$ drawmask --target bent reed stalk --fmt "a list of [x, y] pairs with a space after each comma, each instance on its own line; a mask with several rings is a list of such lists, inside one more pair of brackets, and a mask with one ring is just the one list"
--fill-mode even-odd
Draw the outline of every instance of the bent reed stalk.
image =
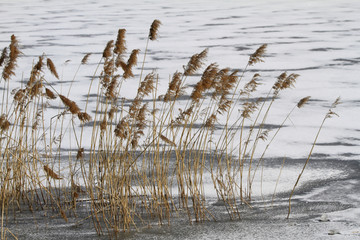
[[[151, 26], [144, 53], [137, 92], [132, 100], [121, 98], [121, 90], [129, 81], [133, 82], [135, 68], [140, 50], [132, 50], [126, 59], [125, 29], [119, 29], [116, 41], [111, 40], [107, 43], [90, 83], [85, 106], [72, 100], [71, 92], [63, 93], [50, 82], [52, 77], [59, 78], [54, 61], [43, 54], [33, 66], [26, 84], [13, 90], [9, 89], [9, 81], [14, 80], [18, 59], [22, 55], [18, 41], [13, 34], [9, 47], [5, 47], [0, 58], [1, 80], [4, 84], [0, 120], [1, 166], [0, 170], [2, 225], [1, 238], [5, 239], [10, 230], [4, 226], [4, 222], [9, 211], [26, 207], [32, 210], [51, 210], [67, 222], [73, 212], [76, 217], [78, 202], [86, 202], [90, 210], [87, 216], [79, 217], [78, 222], [91, 218], [98, 234], [106, 233], [116, 238], [120, 232], [151, 225], [156, 221], [160, 224], [169, 224], [175, 215], [186, 216], [190, 223], [217, 219], [209, 209], [206, 197], [207, 187], [205, 178], [211, 179], [218, 201], [222, 202], [231, 219], [239, 219], [243, 205], [251, 207], [254, 177], [259, 165], [263, 163], [266, 151], [294, 109], [289, 112], [277, 131], [267, 140], [270, 134], [266, 124], [271, 108], [281, 92], [294, 86], [298, 74], [281, 73], [265, 98], [253, 98], [260, 84], [258, 72], [244, 84], [247, 68], [264, 61], [267, 45], [262, 45], [251, 55], [243, 71], [232, 71], [228, 68], [220, 68], [215, 62], [207, 66], [192, 89], [185, 88], [187, 80], [194, 81], [201, 68], [205, 65], [208, 49], [193, 55], [182, 71], [176, 71], [169, 82], [169, 87], [162, 96], [158, 92], [160, 81], [156, 71], [149, 72], [143, 77], [145, 61], [150, 42], [158, 38], [160, 20], [155, 20]], [[90, 102], [90, 93], [98, 75], [95, 103]], [[80, 66], [88, 63], [89, 52], [81, 61], [75, 75], [80, 71]], [[49, 106], [60, 106], [56, 115], [48, 113]], [[83, 144], [85, 128], [91, 140], [88, 146]], [[298, 108], [302, 107], [311, 97], [305, 97], [297, 103]], [[68, 152], [62, 149], [67, 140], [73, 144]], [[310, 153], [291, 194], [289, 201], [310, 157]], [[258, 148], [260, 141], [268, 141], [265, 150]], [[335, 114], [330, 110], [325, 119]], [[257, 152], [264, 153], [256, 160]]]

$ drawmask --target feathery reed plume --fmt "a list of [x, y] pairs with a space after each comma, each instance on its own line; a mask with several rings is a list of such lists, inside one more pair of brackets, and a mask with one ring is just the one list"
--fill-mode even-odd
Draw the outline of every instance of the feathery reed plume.
[[2, 131], [6, 131], [8, 130], [10, 126], [10, 122], [7, 119], [6, 115], [4, 114], [3, 113], [0, 117], [0, 128]]
[[295, 86], [296, 79], [301, 75], [297, 74], [291, 73], [293, 74], [291, 74], [285, 78], [282, 82], [282, 84], [280, 88], [281, 90], [293, 87]]
[[125, 66], [122, 62], [121, 64], [121, 68], [122, 67], [124, 71], [123, 78], [126, 79], [134, 76], [132, 72], [132, 67], [137, 65], [137, 56], [140, 51], [139, 49], [134, 49], [131, 54], [126, 65]]
[[264, 62], [263, 57], [264, 53], [265, 55], [267, 44], [264, 44], [260, 46], [254, 53], [250, 55], [248, 63], [248, 65], [252, 66], [253, 65], [259, 62]]
[[92, 53], [88, 53], [82, 58], [81, 63], [83, 65], [84, 65], [88, 63], [88, 60], [91, 54]]
[[5, 61], [8, 57], [7, 53], [7, 49], [5, 46], [4, 49], [3, 48], [2, 53], [0, 57], [0, 68], [2, 66]]
[[183, 112], [180, 108], [179, 111], [180, 111], [179, 115], [175, 120], [176, 123], [180, 123], [184, 120], [186, 116], [190, 116], [193, 113], [194, 105], [191, 105], [191, 106], [184, 111]]
[[218, 75], [218, 69], [217, 64], [213, 63], [214, 64], [210, 64], [205, 70], [199, 82], [197, 82], [190, 97], [194, 102], [199, 102], [199, 101], [203, 96], [203, 92], [204, 92], [212, 87], [215, 79]]
[[39, 76], [41, 71], [42, 71], [43, 63], [43, 56], [39, 56], [39, 59], [37, 63], [33, 66], [30, 76], [28, 83], [27, 81], [27, 86], [31, 87]]
[[126, 29], [119, 29], [118, 32], [117, 39], [115, 43], [114, 53], [120, 55], [122, 55], [126, 50], [126, 44], [125, 37]]
[[217, 118], [216, 114], [213, 113], [206, 121], [205, 123], [205, 127], [208, 128], [213, 129], [214, 127], [215, 121], [216, 123]]
[[249, 119], [252, 113], [257, 109], [258, 105], [258, 101], [256, 102], [246, 102], [242, 105], [244, 106], [241, 116], [244, 118], [248, 118]]
[[69, 111], [73, 114], [78, 114], [80, 111], [80, 109], [74, 101], [72, 101], [66, 97], [62, 95], [59, 95], [60, 98], [64, 105], [68, 107]]
[[284, 72], [277, 77], [277, 81], [274, 84], [272, 88], [273, 90], [274, 88], [274, 95], [277, 95], [282, 88], [283, 83], [287, 77], [287, 72]]
[[176, 144], [165, 136], [161, 134], [160, 137], [161, 140], [170, 145], [176, 147]]
[[105, 96], [109, 99], [111, 99], [115, 100], [116, 96], [115, 90], [118, 83], [118, 79], [120, 76], [121, 75], [116, 75], [112, 77], [110, 84], [108, 84], [108, 86], [106, 90]]
[[24, 99], [25, 101], [26, 94], [25, 96], [26, 90], [24, 89], [20, 89], [16, 91], [14, 95], [14, 101], [18, 102], [19, 103], [23, 103]]
[[184, 74], [185, 76], [189, 76], [195, 74], [198, 69], [201, 68], [204, 63], [203, 61], [206, 59], [208, 51], [208, 49], [206, 49], [201, 52], [202, 53], [197, 54], [194, 54], [190, 59], [187, 65], [184, 70]]
[[50, 90], [51, 89], [45, 88], [45, 91], [47, 98], [52, 99], [56, 99], [56, 95]]
[[340, 101], [340, 97], [339, 97], [332, 103], [331, 107], [326, 115], [325, 119], [326, 118], [332, 118], [334, 116], [338, 116], [339, 118], [339, 115], [332, 110], [337, 107], [337, 104], [338, 106], [341, 102]]
[[31, 88], [30, 92], [29, 93], [31, 98], [35, 97], [36, 96], [40, 95], [43, 85], [41, 81], [36, 81], [38, 82], [35, 82]]
[[115, 41], [111, 40], [110, 40], [107, 44], [103, 52], [103, 58], [107, 59], [111, 57], [112, 56], [111, 52], [114, 45], [113, 42]]
[[[9, 46], [10, 52], [8, 61], [3, 70], [3, 74], [2, 75], [4, 79], [4, 80], [8, 80], [12, 77], [10, 76], [15, 76], [15, 72], [14, 72], [16, 65], [17, 59], [21, 53], [21, 52], [18, 47], [18, 41], [15, 36], [16, 35], [12, 35], [11, 38], [11, 42]], [[4, 54], [4, 49], [3, 52]]]
[[111, 121], [113, 119], [115, 114], [117, 110], [118, 109], [114, 106], [113, 105], [108, 113], [108, 117]]
[[124, 118], [122, 118], [117, 125], [114, 131], [115, 135], [116, 136], [120, 138], [120, 139], [124, 139], [127, 138], [128, 134], [127, 130], [128, 128], [128, 123], [126, 119]]
[[12, 76], [16, 75], [15, 74], [14, 70], [16, 65], [15, 64], [14, 62], [8, 61], [8, 62], [4, 68], [3, 71], [2, 76], [4, 80], [9, 80], [11, 77]]
[[145, 114], [147, 110], [147, 104], [143, 104], [143, 106], [138, 110], [135, 118], [136, 122], [135, 124], [136, 128], [135, 133], [134, 131], [133, 137], [131, 141], [131, 144], [133, 149], [137, 147], [138, 145], [139, 139], [141, 135], [144, 135], [144, 130], [146, 126]]
[[339, 97], [337, 98], [336, 99], [333, 103], [332, 102], [331, 108], [336, 108], [337, 106], [337, 105], [341, 104], [341, 98]]
[[149, 39], [152, 40], [152, 41], [157, 39], [158, 35], [158, 29], [161, 24], [161, 22], [159, 20], [155, 19], [152, 24], [150, 30], [149, 35]]
[[57, 180], [64, 179], [62, 178], [57, 174], [50, 168], [49, 169], [48, 165], [44, 165], [43, 168], [47, 175], [47, 176]]
[[79, 148], [77, 152], [76, 158], [77, 160], [82, 159], [83, 159], [84, 155], [84, 148]]
[[79, 112], [78, 115], [79, 120], [83, 123], [86, 123], [90, 121], [91, 120], [91, 116], [85, 112]]
[[298, 102], [297, 107], [300, 108], [302, 107], [310, 100], [311, 96], [308, 96], [303, 98]]
[[217, 112], [221, 114], [223, 114], [229, 110], [231, 106], [232, 102], [232, 101], [227, 99], [226, 96], [227, 95], [222, 95], [220, 99], [220, 100]]
[[269, 129], [262, 131], [260, 135], [259, 134], [258, 139], [260, 139], [264, 141], [266, 141], [268, 137], [268, 135], [270, 131]]
[[100, 128], [101, 132], [105, 131], [107, 126], [107, 119], [105, 114], [104, 117], [100, 124]]
[[251, 93], [252, 92], [256, 91], [257, 87], [260, 83], [257, 82], [257, 80], [260, 76], [261, 75], [257, 73], [255, 74], [254, 74], [251, 80], [246, 84], [245, 83], [244, 90], [245, 91], [241, 91], [241, 94], [247, 94], [247, 95]]
[[169, 84], [169, 86], [166, 94], [165, 95], [163, 100], [166, 102], [170, 100], [175, 99], [181, 94], [181, 82], [182, 84], [181, 77], [182, 75], [179, 71], [175, 72], [171, 81]]
[[138, 90], [138, 95], [139, 93], [142, 97], [145, 96], [146, 96], [151, 93], [154, 89], [154, 83], [155, 73], [153, 72], [148, 74], [147, 74], [144, 80], [142, 81]]
[[130, 55], [130, 56], [127, 63], [128, 67], [136, 66], [137, 64], [137, 56], [140, 51], [139, 49], [134, 49]]
[[54, 64], [50, 58], [47, 58], [47, 66], [51, 73], [58, 79], [59, 79], [58, 72], [57, 74], [56, 68]]

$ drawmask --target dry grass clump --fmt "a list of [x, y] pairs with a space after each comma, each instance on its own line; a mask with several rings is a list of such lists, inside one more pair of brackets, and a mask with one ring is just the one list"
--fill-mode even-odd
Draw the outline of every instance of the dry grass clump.
[[[121, 98], [121, 88], [126, 81], [133, 81], [135, 67], [138, 63], [139, 49], [133, 49], [125, 63], [126, 48], [125, 29], [119, 29], [116, 41], [110, 39], [104, 50], [97, 68], [102, 69], [100, 73], [95, 73], [89, 88], [88, 101], [93, 84], [98, 74], [97, 100], [93, 106], [94, 112], [92, 116], [87, 113], [89, 101], [85, 103], [84, 112], [80, 107], [80, 103], [70, 100], [69, 95], [57, 91], [48, 79], [52, 75], [59, 80], [55, 65], [45, 54], [39, 57], [31, 70], [28, 82], [22, 88], [11, 91], [13, 102], [3, 101], [0, 122], [1, 171], [0, 178], [1, 188], [0, 199], [3, 220], [9, 206], [28, 207], [33, 210], [51, 205], [54, 212], [68, 222], [70, 213], [74, 213], [81, 194], [87, 202], [94, 227], [99, 234], [106, 232], [116, 237], [119, 232], [149, 225], [156, 219], [160, 224], [169, 223], [174, 213], [187, 216], [190, 222], [199, 222], [216, 219], [208, 209], [204, 179], [210, 177], [218, 199], [222, 201], [231, 219], [240, 218], [240, 207], [245, 204], [251, 207], [254, 177], [265, 158], [265, 153], [296, 107], [301, 109], [311, 97], [302, 98], [288, 114], [273, 135], [265, 126], [273, 104], [283, 91], [294, 87], [299, 75], [285, 72], [278, 77], [266, 96], [253, 99], [260, 83], [260, 75], [256, 72], [251, 79], [244, 82], [247, 68], [263, 61], [267, 45], [262, 45], [249, 57], [248, 64], [242, 72], [221, 68], [215, 63], [208, 64], [191, 90], [185, 88], [188, 78], [197, 79], [193, 75], [201, 71], [208, 54], [208, 48], [192, 56], [183, 70], [174, 72], [164, 95], [158, 95], [159, 77], [155, 71], [149, 72], [142, 78], [149, 40], [157, 40], [161, 22], [156, 20], [151, 24], [135, 97], [126, 104]], [[0, 59], [3, 82], [8, 81], [15, 73], [17, 59], [21, 54], [16, 37], [12, 35], [10, 46], [3, 49]], [[65, 139], [70, 139], [76, 150], [69, 152], [69, 159], [65, 162], [60, 160], [65, 153], [62, 149]], [[56, 101], [63, 106], [55, 116], [47, 113], [48, 105], [56, 105]], [[91, 125], [90, 146], [83, 146], [84, 130]], [[326, 115], [324, 120], [336, 115], [332, 110], [339, 103], [338, 99]], [[84, 56], [79, 66], [88, 63], [90, 53]], [[10, 89], [4, 84], [3, 99], [9, 95]], [[267, 142], [265, 149], [258, 149], [259, 141]], [[311, 157], [312, 149], [310, 153], [303, 170]], [[44, 68], [45, 59], [48, 72]]]

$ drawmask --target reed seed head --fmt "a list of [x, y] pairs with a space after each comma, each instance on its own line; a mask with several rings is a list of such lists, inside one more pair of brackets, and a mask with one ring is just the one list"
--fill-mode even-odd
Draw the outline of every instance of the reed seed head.
[[78, 159], [76, 160], [83, 159], [84, 155], [84, 148], [79, 148], [77, 152], [77, 153], [76, 159]]
[[0, 68], [2, 66], [5, 61], [8, 57], [7, 49], [5, 46], [2, 51], [2, 53], [0, 57]]
[[56, 99], [56, 95], [50, 90], [51, 89], [45, 88], [45, 91], [47, 98], [52, 99]]
[[169, 84], [168, 90], [163, 99], [166, 103], [167, 102], [171, 100], [174, 100], [182, 94], [181, 85], [182, 84], [181, 77], [182, 75], [179, 71], [175, 72], [172, 79]]
[[161, 22], [159, 20], [155, 19], [152, 24], [150, 28], [149, 37], [150, 41], [151, 39], [152, 41], [157, 39], [158, 35], [158, 29], [161, 24]]
[[125, 37], [126, 29], [119, 29], [118, 32], [117, 39], [115, 43], [114, 53], [120, 55], [122, 55], [126, 50], [126, 44]]
[[51, 73], [58, 79], [59, 79], [58, 72], [57, 74], [56, 68], [54, 64], [50, 58], [47, 58], [47, 66]]
[[184, 74], [185, 76], [189, 76], [195, 74], [198, 69], [202, 67], [206, 58], [208, 53], [208, 49], [206, 49], [201, 52], [202, 53], [196, 54], [194, 54], [190, 59], [190, 60], [184, 70]]
[[114, 45], [114, 41], [112, 40], [110, 40], [107, 44], [103, 52], [103, 58], [107, 59], [111, 57], [112, 56], [111, 52]]
[[91, 116], [85, 112], [79, 112], [78, 115], [79, 120], [83, 123], [86, 123], [90, 121], [91, 120]]
[[117, 125], [114, 131], [115, 135], [116, 136], [120, 138], [120, 139], [124, 139], [127, 138], [128, 134], [127, 130], [128, 128], [128, 121], [124, 118], [122, 118]]
[[62, 178], [57, 174], [50, 168], [49, 169], [48, 165], [44, 165], [43, 168], [48, 177], [50, 177], [57, 180], [64, 179]]
[[264, 62], [263, 58], [266, 51], [267, 45], [268, 44], [264, 44], [262, 45], [251, 55], [250, 55], [248, 63], [248, 65], [252, 66], [253, 65], [259, 62]]
[[165, 136], [161, 134], [160, 137], [161, 140], [170, 145], [176, 147], [176, 144]]
[[88, 60], [91, 54], [92, 53], [88, 53], [82, 58], [81, 63], [83, 65], [88, 63]]
[[69, 111], [73, 114], [77, 114], [80, 113], [80, 109], [74, 101], [72, 101], [66, 97], [62, 95], [59, 95], [60, 98], [64, 105], [68, 107]]
[[7, 131], [9, 128], [11, 124], [10, 123], [7, 119], [7, 116], [4, 114], [3, 113], [0, 117], [0, 129], [3, 131]]
[[108, 113], [108, 117], [111, 121], [113, 119], [115, 114], [117, 110], [118, 109], [114, 106], [113, 105]]
[[310, 100], [311, 96], [308, 96], [303, 98], [298, 102], [297, 107], [300, 108], [302, 107]]

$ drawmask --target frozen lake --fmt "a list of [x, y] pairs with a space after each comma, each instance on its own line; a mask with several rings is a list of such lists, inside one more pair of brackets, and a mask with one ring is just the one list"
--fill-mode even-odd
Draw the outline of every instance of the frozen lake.
[[[327, 211], [344, 210], [344, 212], [335, 212], [332, 218], [341, 223], [334, 226], [347, 232], [341, 239], [354, 239], [359, 236], [359, 181], [352, 171], [359, 170], [360, 142], [360, 81], [360, 0], [320, 0], [288, 1], [282, 0], [234, 1], [115, 1], [111, 0], [99, 1], [84, 0], [62, 1], [47, 0], [41, 1], [0, 1], [0, 49], [8, 46], [13, 33], [19, 40], [21, 50], [24, 54], [18, 62], [19, 67], [10, 83], [10, 88], [15, 88], [28, 79], [32, 65], [43, 52], [54, 61], [60, 76], [60, 81], [49, 75], [49, 81], [66, 95], [83, 55], [92, 53], [89, 63], [81, 68], [75, 79], [70, 96], [84, 108], [90, 79], [108, 41], [116, 38], [118, 29], [125, 28], [128, 53], [133, 49], [141, 49], [139, 59], [142, 60], [149, 28], [154, 18], [161, 21], [158, 40], [150, 42], [145, 65], [146, 74], [155, 68], [160, 77], [159, 92], [165, 92], [168, 86], [169, 76], [177, 70], [181, 71], [193, 54], [209, 48], [207, 64], [215, 62], [221, 67], [241, 70], [246, 66], [249, 56], [262, 44], [268, 44], [264, 62], [249, 68], [244, 77], [249, 80], [255, 72], [261, 75], [260, 93], [265, 94], [283, 71], [300, 74], [295, 88], [282, 92], [269, 117], [269, 124], [279, 124], [302, 97], [311, 96], [311, 100], [304, 108], [294, 112], [286, 125], [267, 152], [267, 158], [287, 158], [294, 159], [294, 166], [301, 166], [301, 159], [306, 158], [322, 120], [334, 100], [340, 96], [342, 102], [335, 111], [340, 117], [327, 120], [314, 150], [314, 169], [310, 160], [307, 180], [316, 179], [325, 182], [317, 187], [315, 183], [304, 190], [299, 201], [324, 201], [329, 208], [314, 207], [319, 215]], [[314, 224], [315, 214], [312, 220], [302, 222], [298, 218], [301, 228], [293, 230], [296, 237], [326, 239], [329, 228], [311, 225], [312, 232], [301, 233], [308, 221]], [[196, 226], [198, 239], [210, 239], [219, 237], [208, 229], [216, 226], [215, 222], [202, 227]], [[223, 230], [218, 232], [221, 238], [230, 231], [229, 238], [237, 237], [235, 228], [241, 227], [241, 222], [225, 222]], [[138, 85], [139, 70], [133, 84], [128, 80], [126, 90], [121, 90], [122, 97], [133, 98]], [[193, 238], [186, 233], [195, 229], [183, 227], [177, 231], [165, 228], [163, 238], [184, 234], [182, 239]], [[285, 176], [283, 188], [287, 190], [296, 180], [296, 173], [293, 178]], [[159, 232], [149, 232], [139, 233], [143, 239], [160, 237]], [[335, 204], [353, 204], [356, 208], [339, 207]], [[281, 228], [278, 239], [288, 239], [285, 235], [279, 236], [288, 229]], [[187, 84], [195, 84], [199, 78], [190, 77]], [[255, 228], [248, 221], [244, 225], [251, 231]], [[261, 216], [254, 214], [254, 219], [261, 222]], [[264, 229], [275, 226], [263, 223]], [[137, 235], [128, 235], [128, 239], [140, 237]], [[275, 211], [275, 219], [283, 215]], [[253, 239], [251, 233], [243, 239]], [[305, 209], [304, 214], [311, 213], [310, 209]], [[90, 144], [85, 137], [84, 145]], [[329, 184], [322, 177], [330, 179]], [[351, 222], [347, 225], [341, 222]], [[334, 206], [329, 203], [335, 201]]]

